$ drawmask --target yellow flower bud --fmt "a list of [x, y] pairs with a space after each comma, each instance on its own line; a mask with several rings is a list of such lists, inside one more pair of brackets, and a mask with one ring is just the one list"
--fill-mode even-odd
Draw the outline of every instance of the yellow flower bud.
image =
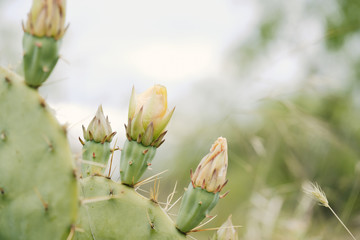
[[39, 37], [51, 37], [57, 40], [61, 38], [64, 34], [66, 30], [65, 23], [65, 12], [66, 0], [33, 0], [33, 4], [31, 10], [28, 15], [28, 19], [26, 24], [24, 27], [24, 31], [32, 35]]
[[226, 175], [228, 163], [227, 142], [225, 138], [219, 137], [215, 142], [210, 149], [210, 153], [207, 154], [201, 161], [191, 179], [194, 186], [196, 187], [200, 187], [207, 190], [209, 192], [214, 192], [212, 193], [220, 192], [223, 187], [226, 183]]
[[129, 105], [129, 113], [128, 111], [129, 125], [127, 127], [128, 139], [129, 137], [133, 140], [141, 141], [145, 145], [149, 145], [154, 142], [158, 140], [157, 144], [160, 144], [161, 139], [159, 139], [163, 133], [165, 128], [169, 121], [172, 115], [175, 108], [168, 110], [167, 105], [167, 92], [165, 87], [160, 85], [155, 85], [144, 92], [140, 94], [136, 94], [134, 88], [133, 88], [131, 97]]

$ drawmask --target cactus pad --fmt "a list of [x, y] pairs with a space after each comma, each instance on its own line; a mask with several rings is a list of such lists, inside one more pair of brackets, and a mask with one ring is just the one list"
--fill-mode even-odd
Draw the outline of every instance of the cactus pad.
[[80, 211], [80, 221], [78, 225], [83, 231], [76, 231], [75, 239], [80, 240], [105, 239], [109, 240], [124, 239], [159, 239], [163, 240], [186, 239], [185, 234], [180, 233], [175, 227], [175, 225], [158, 204], [145, 198], [137, 193], [133, 188], [129, 187], [100, 176], [92, 176], [82, 180], [82, 190], [84, 195], [83, 204]]
[[76, 221], [78, 204], [78, 195], [77, 182], [70, 150], [64, 130], [50, 113], [44, 101], [35, 90], [26, 86], [22, 78], [0, 66], [0, 191], [0, 239], [24, 239], [28, 240], [37, 239], [47, 239], [62, 240], [67, 238]]

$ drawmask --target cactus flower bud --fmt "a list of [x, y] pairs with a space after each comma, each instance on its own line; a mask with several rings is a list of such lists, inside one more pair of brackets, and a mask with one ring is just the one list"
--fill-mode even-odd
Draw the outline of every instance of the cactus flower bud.
[[168, 110], [167, 105], [167, 92], [165, 87], [160, 85], [155, 85], [141, 94], [136, 94], [134, 88], [133, 88], [129, 106], [129, 110], [128, 115], [129, 123], [127, 127], [127, 136], [130, 142], [132, 140], [140, 142], [145, 146], [160, 146], [163, 141], [163, 138], [165, 134], [164, 130], [170, 119], [175, 108]]
[[105, 117], [103, 111], [102, 106], [100, 105], [97, 110], [96, 114], [90, 123], [86, 131], [84, 125], [83, 128], [83, 133], [85, 140], [89, 141], [102, 142], [102, 143], [106, 141], [110, 143], [112, 139], [116, 132], [112, 132], [112, 131], [108, 117]]
[[207, 190], [209, 192], [213, 192], [215, 193], [220, 191], [226, 182], [226, 176], [228, 161], [227, 146], [227, 142], [225, 138], [219, 137], [210, 149], [210, 153], [207, 154], [201, 161], [191, 179], [193, 183], [196, 187], [200, 187]]
[[82, 177], [86, 177], [95, 174], [100, 174], [104, 173], [105, 169], [103, 166], [105, 166], [109, 158], [111, 151], [110, 147], [110, 143], [113, 137], [117, 133], [112, 131], [108, 117], [105, 117], [103, 110], [101, 104], [97, 111], [95, 116], [90, 123], [87, 129], [83, 126], [83, 134], [86, 141], [84, 143], [80, 138], [80, 140], [83, 145], [83, 151], [82, 158], [88, 162], [84, 161], [81, 166]]
[[230, 215], [217, 232], [215, 238], [217, 240], [238, 240], [238, 234], [235, 228], [232, 223], [231, 219], [231, 215]]
[[24, 27], [24, 31], [32, 35], [39, 37], [51, 37], [57, 40], [61, 38], [64, 34], [66, 30], [65, 23], [65, 12], [66, 0], [33, 0], [33, 4], [31, 10], [28, 15], [28, 19], [26, 24]]
[[193, 229], [206, 217], [215, 206], [220, 198], [223, 198], [227, 193], [221, 196], [218, 194], [226, 184], [226, 174], [228, 162], [227, 149], [227, 143], [225, 138], [219, 137], [210, 149], [210, 153], [203, 158], [197, 168], [193, 175], [191, 171], [191, 182], [186, 190], [182, 200], [176, 222], [176, 226], [181, 232], [186, 233]]

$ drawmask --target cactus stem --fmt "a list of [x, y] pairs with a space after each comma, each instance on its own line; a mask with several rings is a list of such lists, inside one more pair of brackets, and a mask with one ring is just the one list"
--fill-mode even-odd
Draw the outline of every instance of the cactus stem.
[[99, 167], [103, 168], [107, 167], [103, 164], [95, 162], [82, 159], [78, 160], [82, 163], [83, 163]]
[[0, 187], [0, 192], [3, 196], [5, 193], [4, 189]]
[[80, 142], [84, 147], [85, 144], [83, 140], [79, 137], [80, 138], [78, 138]]
[[46, 212], [47, 211], [48, 211], [49, 206], [48, 204], [43, 198], [37, 188], [34, 188], [34, 190], [36, 194], [40, 200]]

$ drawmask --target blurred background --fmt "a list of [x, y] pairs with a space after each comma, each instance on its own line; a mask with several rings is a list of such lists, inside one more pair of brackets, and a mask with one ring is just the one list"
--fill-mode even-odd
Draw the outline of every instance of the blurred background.
[[[81, 124], [87, 125], [101, 103], [117, 134], [117, 145], [121, 146], [125, 139], [123, 125], [127, 120], [127, 109], [132, 85], [139, 94], [155, 83], [167, 86], [169, 107], [176, 106], [176, 110], [170, 123], [165, 144], [160, 149], [147, 176], [169, 169], [162, 175], [160, 201], [165, 201], [177, 181], [176, 199], [183, 194], [183, 188], [189, 184], [189, 169], [194, 169], [218, 136], [227, 137], [229, 148], [228, 184], [224, 190], [230, 192], [211, 213], [218, 216], [202, 228], [218, 227], [232, 214], [233, 224], [244, 226], [238, 229], [240, 238], [248, 240], [317, 239], [351, 239], [328, 209], [320, 206], [303, 193], [302, 186], [308, 180], [318, 182], [326, 193], [330, 204], [354, 235], [360, 237], [360, 122], [360, 0], [323, 0], [317, 1], [297, 0], [291, 1], [259, 0], [191, 1], [187, 0], [115, 1], [74, 0], [67, 3], [67, 22], [71, 24], [62, 42], [61, 58], [48, 82], [39, 90], [54, 110], [60, 122], [68, 124], [70, 140], [74, 153], [81, 153], [81, 146], [77, 139], [81, 134]], [[16, 69], [20, 67], [22, 55], [22, 38], [21, 21], [25, 21], [31, 2], [22, 0], [0, 0], [0, 64]], [[195, 239], [208, 239], [214, 231], [190, 234]], [[176, 215], [178, 204], [170, 212]], [[152, 186], [141, 187], [146, 191]]]

